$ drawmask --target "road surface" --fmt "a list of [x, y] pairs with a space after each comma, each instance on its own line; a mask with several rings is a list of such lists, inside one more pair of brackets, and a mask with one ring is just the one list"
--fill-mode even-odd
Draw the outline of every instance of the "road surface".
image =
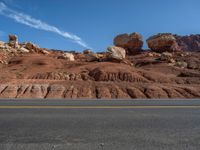
[[196, 100], [154, 100], [130, 101], [126, 100], [110, 101], [102, 100], [92, 101], [86, 100], [82, 101], [78, 100], [71, 101], [55, 100], [0, 100], [0, 150], [200, 150], [200, 101]]

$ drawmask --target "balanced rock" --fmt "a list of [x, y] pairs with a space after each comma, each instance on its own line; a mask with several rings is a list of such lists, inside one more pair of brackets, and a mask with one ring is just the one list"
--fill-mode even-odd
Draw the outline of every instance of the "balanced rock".
[[161, 34], [162, 33], [152, 36], [149, 38], [147, 40], [148, 47], [152, 50], [156, 52], [160, 52], [161, 53], [166, 51], [170, 52], [179, 51], [179, 47], [176, 41], [176, 38], [170, 33], [165, 33]]
[[123, 34], [119, 35], [116, 37], [115, 37], [114, 41], [114, 45], [120, 47], [124, 48], [125, 49], [127, 54], [131, 55], [138, 54], [142, 49], [143, 45], [144, 41], [143, 43], [143, 38], [141, 34], [134, 32], [136, 33], [128, 34]]
[[125, 60], [126, 54], [126, 52], [124, 48], [113, 46], [109, 47], [107, 49], [109, 53], [109, 59], [113, 60], [122, 61], [124, 58]]
[[9, 46], [13, 47], [14, 48], [19, 48], [19, 46], [18, 37], [15, 35], [9, 35]]

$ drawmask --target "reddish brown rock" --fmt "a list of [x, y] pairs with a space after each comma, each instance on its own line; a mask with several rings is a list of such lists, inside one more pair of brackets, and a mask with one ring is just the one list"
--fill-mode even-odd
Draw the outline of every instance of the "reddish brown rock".
[[18, 48], [19, 46], [18, 37], [15, 35], [9, 35], [9, 46], [13, 47], [14, 48]]
[[[100, 66], [90, 71], [89, 74], [95, 81], [118, 81], [135, 82], [144, 82], [142, 83], [148, 82], [148, 80], [136, 72], [129, 70], [127, 70], [124, 68], [115, 66], [115, 70], [112, 66]], [[126, 68], [128, 69], [130, 67]]]
[[127, 54], [130, 55], [132, 55], [140, 53], [142, 49], [143, 45], [144, 41], [143, 43], [143, 38], [141, 34], [134, 32], [136, 33], [128, 34], [123, 34], [119, 35], [116, 37], [115, 37], [114, 41], [114, 45], [120, 47], [124, 48], [125, 49]]
[[151, 86], [153, 85], [146, 87], [145, 90], [144, 94], [148, 97], [146, 98], [168, 98], [168, 94], [161, 88], [156, 86]]
[[40, 50], [39, 46], [36, 45], [30, 42], [26, 42], [28, 43], [25, 43], [25, 48], [33, 52], [39, 52], [39, 48]]
[[[148, 51], [144, 51], [138, 55], [128, 56], [121, 55], [121, 51], [117, 52], [117, 56], [124, 59], [118, 63], [112, 61], [108, 61], [108, 59], [112, 53], [104, 52], [98, 53], [86, 52], [88, 54], [78, 53], [71, 51], [75, 58], [75, 61], [70, 61], [66, 59], [56, 59], [64, 53], [63, 51], [37, 48], [34, 52], [34, 45], [30, 44], [28, 47], [33, 50], [20, 49], [26, 45], [20, 44], [21, 48], [15, 48], [7, 46], [5, 42], [0, 50], [0, 98], [64, 98], [68, 99], [71, 98], [114, 99], [153, 98], [200, 98], [200, 52], [188, 52], [182, 51], [170, 53], [171, 52], [159, 53]], [[90, 61], [89, 63], [86, 56], [91, 53], [98, 57], [97, 61]], [[41, 53], [43, 49], [48, 52], [48, 54]], [[123, 54], [125, 54], [124, 49], [120, 47], [119, 49], [123, 49]]]
[[196, 34], [196, 35], [183, 36], [175, 35], [173, 36], [175, 37], [179, 47], [180, 47], [181, 50], [188, 51], [200, 51], [200, 34]]
[[176, 41], [176, 38], [170, 33], [161, 33], [163, 34], [158, 34], [147, 39], [147, 43], [149, 48], [154, 51], [157, 52], [161, 52], [159, 53], [167, 51], [170, 52], [179, 51], [180, 49]]
[[128, 90], [127, 91], [131, 98], [146, 98], [146, 97], [143, 92], [138, 89], [134, 87], [130, 87], [126, 89]]

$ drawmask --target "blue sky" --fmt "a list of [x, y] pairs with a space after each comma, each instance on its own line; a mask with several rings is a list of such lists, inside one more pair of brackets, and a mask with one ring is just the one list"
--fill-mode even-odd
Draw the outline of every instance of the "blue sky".
[[[0, 14], [0, 40], [7, 41], [7, 34], [17, 34], [19, 37], [21, 42], [27, 41], [31, 41], [43, 47], [66, 50], [74, 50], [81, 51], [85, 49], [85, 47], [90, 47], [97, 51], [104, 51], [108, 46], [113, 44], [113, 38], [118, 34], [125, 33], [138, 32], [142, 34], [145, 39], [152, 35], [161, 32], [169, 32], [182, 35], [189, 34], [200, 34], [200, 0], [0, 0], [6, 7], [6, 10], [3, 10], [4, 15]], [[36, 29], [36, 27], [26, 25], [18, 22], [12, 17], [5, 16], [10, 13], [16, 15], [23, 13], [26, 17], [27, 15], [38, 22], [46, 23], [48, 30], [44, 29], [44, 27], [38, 27], [41, 29]]]

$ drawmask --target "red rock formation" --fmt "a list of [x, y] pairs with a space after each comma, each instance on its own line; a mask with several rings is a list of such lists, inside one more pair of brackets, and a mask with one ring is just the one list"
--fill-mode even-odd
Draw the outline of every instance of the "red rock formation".
[[[110, 54], [106, 52], [98, 53], [92, 53], [98, 56], [98, 61], [89, 61], [85, 59], [87, 54], [79, 53], [73, 53], [75, 61], [69, 61], [65, 59], [57, 59], [65, 52], [61, 51], [55, 51], [44, 49], [48, 54], [41, 53], [41, 51], [28, 52], [24, 53], [17, 48], [6, 46], [4, 42], [2, 50], [0, 47], [0, 98], [96, 98], [100, 99], [105, 98], [113, 99], [122, 98], [126, 99], [139, 98], [200, 98], [200, 53], [196, 52], [189, 52], [181, 51], [172, 53], [168, 52], [162, 54], [150, 51], [145, 51], [142, 53], [137, 55], [124, 57], [124, 60], [116, 62], [108, 59]], [[18, 44], [23, 48], [24, 44]]]
[[198, 35], [183, 36], [175, 35], [173, 36], [175, 37], [179, 47], [180, 47], [181, 50], [188, 51], [200, 51], [200, 34], [196, 34]]
[[15, 35], [9, 35], [9, 46], [14, 47], [12, 48], [17, 48], [19, 45], [18, 41], [18, 37]]
[[178, 51], [180, 50], [178, 45], [176, 41], [176, 38], [170, 33], [165, 33], [161, 34], [158, 34], [154, 36], [152, 36], [149, 38], [147, 40], [148, 47], [152, 50], [156, 52], [164, 52], [166, 51], [171, 52]]
[[129, 34], [131, 35], [127, 34], [123, 34], [119, 35], [116, 37], [115, 37], [114, 41], [114, 45], [120, 47], [124, 48], [125, 49], [127, 54], [130, 55], [134, 55], [140, 53], [142, 49], [143, 45], [143, 38], [141, 34], [134, 32], [136, 33]]

